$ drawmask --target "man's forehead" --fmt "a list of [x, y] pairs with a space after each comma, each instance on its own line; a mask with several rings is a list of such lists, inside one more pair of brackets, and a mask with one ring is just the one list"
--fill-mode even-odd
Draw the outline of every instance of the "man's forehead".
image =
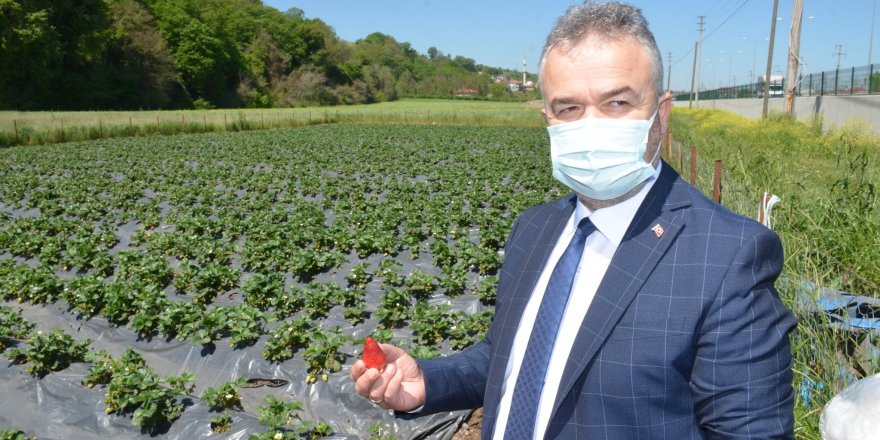
[[543, 68], [543, 86], [548, 87], [557, 82], [575, 80], [580, 83], [577, 90], [554, 88], [553, 101], [572, 102], [588, 94], [595, 98], [606, 99], [615, 96], [644, 97], [649, 90], [653, 90], [653, 85], [650, 79], [651, 71], [651, 61], [647, 50], [639, 43], [631, 38], [612, 39], [608, 38], [589, 38], [574, 44], [551, 48]]
[[583, 38], [558, 45], [552, 48], [548, 54], [548, 58], [553, 55], [559, 56], [570, 59], [576, 59], [586, 54], [597, 53], [604, 53], [622, 51], [629, 57], [649, 57], [648, 51], [639, 42], [632, 38], [625, 36], [616, 36], [588, 35]]

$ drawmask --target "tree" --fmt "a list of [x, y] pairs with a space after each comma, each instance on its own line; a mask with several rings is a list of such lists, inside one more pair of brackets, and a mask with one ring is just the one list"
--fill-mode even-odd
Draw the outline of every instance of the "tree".
[[436, 58], [438, 53], [438, 49], [436, 47], [432, 46], [430, 47], [429, 47], [427, 52], [429, 59], [433, 60], [434, 59]]
[[0, 0], [0, 107], [25, 109], [40, 108], [51, 93], [49, 90], [62, 58], [59, 41], [60, 36], [50, 23], [50, 10], [24, 6], [21, 2], [13, 0]]
[[188, 11], [169, 0], [160, 0], [154, 5], [160, 31], [168, 43], [174, 58], [175, 67], [189, 94], [194, 98], [201, 98], [213, 103], [232, 104], [228, 100], [228, 86], [235, 69], [227, 46], [222, 39], [217, 36], [210, 27]]
[[117, 44], [115, 54], [110, 54], [115, 69], [114, 82], [116, 97], [114, 105], [123, 108], [151, 108], [190, 107], [191, 102], [175, 69], [174, 61], [165, 41], [156, 26], [155, 19], [147, 9], [135, 0], [117, 0], [109, 3], [113, 19], [113, 36]]

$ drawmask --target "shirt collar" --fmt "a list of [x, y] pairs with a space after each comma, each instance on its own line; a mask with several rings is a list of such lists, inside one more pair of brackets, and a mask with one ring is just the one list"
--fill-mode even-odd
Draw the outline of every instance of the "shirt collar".
[[662, 164], [660, 160], [653, 174], [642, 188], [633, 196], [617, 204], [592, 211], [588, 208], [577, 198], [576, 208], [573, 219], [575, 227], [585, 217], [589, 217], [600, 233], [616, 246], [620, 244], [638, 209], [660, 175]]

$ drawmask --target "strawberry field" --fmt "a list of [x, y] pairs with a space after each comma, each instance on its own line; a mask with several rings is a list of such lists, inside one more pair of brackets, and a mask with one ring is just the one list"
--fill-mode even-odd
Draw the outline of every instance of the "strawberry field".
[[348, 124], [270, 131], [101, 140], [84, 143], [6, 149], [0, 159], [0, 348], [10, 363], [0, 371], [4, 400], [0, 405], [0, 430], [13, 428], [43, 438], [223, 438], [416, 437], [450, 433], [465, 414], [446, 414], [416, 421], [398, 420], [355, 395], [346, 369], [358, 358], [365, 336], [399, 344], [422, 358], [462, 349], [481, 338], [490, 321], [504, 241], [515, 217], [526, 208], [566, 192], [550, 178], [545, 131], [533, 128], [373, 125]]

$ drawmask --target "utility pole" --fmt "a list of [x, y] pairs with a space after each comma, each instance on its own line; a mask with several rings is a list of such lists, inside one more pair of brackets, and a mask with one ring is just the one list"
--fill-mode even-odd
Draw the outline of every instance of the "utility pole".
[[802, 16], [803, 6], [803, 0], [794, 0], [793, 6], [792, 25], [791, 29], [786, 86], [786, 102], [785, 111], [790, 115], [794, 115], [795, 92], [798, 83], [799, 71], [799, 48], [801, 33]]
[[838, 58], [837, 63], [836, 69], [839, 70], [840, 68], [840, 62], [841, 56], [846, 56], [846, 53], [842, 52], [842, 46], [841, 44], [837, 44], [836, 46], [835, 44], [835, 52], [832, 54]]
[[695, 70], [694, 81], [692, 84], [692, 94], [694, 91], [694, 82], [696, 87], [696, 93], [695, 97], [696, 107], [699, 107], [699, 97], [701, 64], [701, 51], [703, 35], [703, 32], [705, 28], [705, 20], [706, 16], [698, 16], [698, 28], [699, 36], [695, 48], [695, 53], [694, 72]]
[[668, 90], [671, 94], [671, 78], [672, 56], [672, 52], [668, 52], [668, 61], [667, 82], [667, 92]]
[[873, 70], [870, 67], [872, 63], [872, 50], [874, 34], [874, 29], [876, 13], [876, 6], [877, 2], [875, 0], [873, 1], [872, 16], [871, 27], [869, 41], [868, 58], [868, 62], [869, 70]]
[[693, 108], [694, 92], [694, 86], [696, 78], [696, 70], [698, 58], [698, 42], [695, 41], [694, 54], [694, 61], [692, 71], [692, 80], [690, 97], [689, 104], [689, 108]]
[[775, 35], [778, 7], [778, 0], [774, 0], [773, 10], [771, 20], [771, 31], [769, 39], [768, 57], [764, 82], [763, 108], [762, 115], [763, 119], [767, 119], [769, 111], [768, 112], [769, 104], [769, 90], [773, 56], [773, 52], [775, 40]]

